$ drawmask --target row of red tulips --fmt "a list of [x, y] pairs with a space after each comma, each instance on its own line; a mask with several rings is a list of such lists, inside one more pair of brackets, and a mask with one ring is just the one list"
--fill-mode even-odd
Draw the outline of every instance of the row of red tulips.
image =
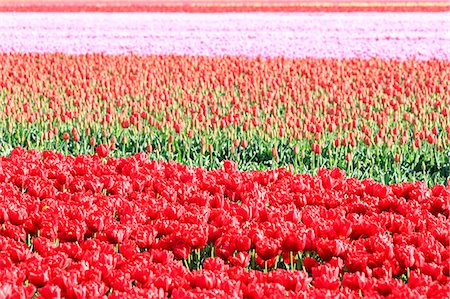
[[147, 151], [153, 160], [161, 158], [214, 168], [224, 159], [234, 160], [246, 170], [291, 165], [298, 172], [316, 171], [318, 167], [340, 167], [348, 170], [350, 175], [360, 178], [370, 177], [387, 183], [418, 179], [430, 184], [445, 183], [450, 174], [450, 138], [449, 97], [450, 89], [449, 62], [440, 60], [421, 61], [413, 60], [406, 61], [369, 59], [288, 59], [281, 57], [268, 59], [237, 57], [130, 56], [41, 54], [0, 54], [0, 121], [0, 152], [6, 154], [16, 145], [30, 148], [51, 149], [73, 154], [93, 153], [97, 144], [106, 143], [115, 156]]
[[[4, 108], [0, 116], [4, 120], [32, 123], [38, 121], [42, 122], [55, 134], [53, 127], [61, 122], [70, 124], [83, 133], [85, 126], [118, 124], [125, 128], [134, 127], [141, 131], [147, 124], [160, 128], [168, 127], [174, 134], [188, 130], [221, 129], [239, 126], [244, 132], [257, 127], [268, 133], [283, 136], [315, 138], [320, 140], [325, 133], [339, 131], [348, 144], [363, 141], [369, 143], [389, 142], [431, 139], [442, 147], [448, 143], [450, 124], [448, 120], [450, 101], [447, 95], [450, 91], [449, 61], [386, 61], [380, 60], [292, 59], [278, 58], [268, 59], [236, 57], [215, 58], [180, 56], [108, 56], [97, 54], [76, 56], [55, 54], [0, 54], [2, 96]], [[31, 99], [36, 105], [30, 106]]]
[[75, 56], [54, 54], [35, 55], [23, 54], [1, 54], [0, 58], [2, 74], [0, 80], [3, 108], [0, 118], [8, 123], [9, 130], [22, 123], [41, 122], [47, 129], [40, 138], [58, 134], [63, 124], [69, 124], [69, 132], [75, 130], [79, 136], [88, 126], [91, 130], [100, 125], [107, 130], [112, 124], [125, 128], [148, 129], [148, 125], [177, 134], [183, 132], [226, 129], [239, 127], [244, 134], [247, 130], [258, 129], [272, 136], [321, 140], [328, 133], [335, 133], [338, 143], [355, 144], [362, 141], [368, 144], [391, 143], [405, 143], [411, 140], [418, 144], [425, 139], [442, 147], [448, 145], [450, 131], [449, 112], [450, 99], [446, 96], [450, 91], [448, 61], [411, 61], [351, 60], [315, 59], [311, 60], [278, 58], [265, 60], [239, 57], [212, 58], [200, 57], [152, 56], [148, 57], [88, 55]]
[[9, 157], [2, 157], [0, 161], [0, 194], [3, 199], [0, 205], [0, 297], [29, 297], [34, 294], [44, 298], [70, 297], [77, 298], [110, 296], [114, 297], [168, 297], [174, 298], [227, 297], [355, 297], [442, 297], [450, 291], [449, 186], [436, 185], [430, 189], [422, 182], [384, 185], [369, 179], [361, 181], [344, 177], [344, 171], [321, 169], [317, 175], [294, 175], [284, 169], [265, 171], [240, 172], [233, 162], [225, 161], [222, 169], [209, 171], [170, 162], [151, 161], [144, 153], [125, 158], [107, 158], [106, 146], [97, 147], [98, 155], [64, 156], [57, 152], [14, 149]]

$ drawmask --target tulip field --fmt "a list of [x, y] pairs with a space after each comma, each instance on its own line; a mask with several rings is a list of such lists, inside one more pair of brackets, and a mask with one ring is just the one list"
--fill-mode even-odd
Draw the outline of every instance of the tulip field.
[[448, 298], [450, 293], [450, 7], [446, 1], [295, 1], [291, 0], [161, 1], [68, 1], [0, 0], [0, 298], [425, 298]]

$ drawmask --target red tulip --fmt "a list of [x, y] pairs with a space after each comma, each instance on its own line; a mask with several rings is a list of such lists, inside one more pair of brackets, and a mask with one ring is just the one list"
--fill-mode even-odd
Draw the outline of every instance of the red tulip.
[[27, 276], [30, 283], [39, 288], [41, 288], [45, 286], [49, 281], [50, 280], [49, 275], [49, 267], [46, 265], [42, 266], [37, 267], [39, 268], [29, 270]]
[[322, 153], [322, 149], [320, 145], [316, 143], [313, 143], [312, 145], [312, 149], [315, 154], [320, 155]]
[[315, 287], [325, 289], [331, 290], [335, 290], [339, 288], [340, 282], [338, 277], [339, 273], [339, 269], [337, 267], [333, 267], [326, 264], [322, 265], [312, 268], [313, 283]]
[[90, 140], [90, 144], [93, 148], [96, 144], [96, 140], [95, 137], [91, 137]]
[[39, 294], [44, 298], [61, 298], [61, 290], [58, 286], [54, 285], [47, 284], [47, 285], [39, 289]]
[[306, 240], [300, 233], [298, 234], [297, 234], [293, 233], [295, 234], [290, 234], [285, 237], [282, 244], [281, 248], [286, 251], [295, 253], [303, 250], [305, 246]]
[[257, 254], [261, 259], [266, 261], [271, 259], [277, 256], [280, 252], [280, 245], [279, 245], [277, 240], [261, 240], [256, 243], [256, 252]]
[[69, 133], [65, 132], [64, 131], [63, 138], [64, 140], [69, 141], [70, 140], [70, 136]]
[[359, 272], [355, 272], [357, 273], [344, 273], [342, 283], [343, 286], [351, 289], [354, 290], [364, 289], [366, 285], [368, 280], [365, 275], [366, 274]]
[[101, 158], [107, 157], [109, 153], [109, 150], [107, 146], [103, 144], [99, 145], [96, 148], [97, 155]]
[[121, 123], [122, 128], [125, 129], [129, 128], [130, 126], [130, 120], [128, 119], [123, 119]]
[[275, 146], [273, 147], [272, 148], [272, 157], [277, 158], [278, 156], [278, 151], [276, 146]]
[[248, 253], [244, 252], [239, 252], [236, 256], [232, 256], [228, 258], [228, 260], [231, 264], [235, 266], [244, 268], [245, 267], [249, 264], [250, 260], [250, 256]]

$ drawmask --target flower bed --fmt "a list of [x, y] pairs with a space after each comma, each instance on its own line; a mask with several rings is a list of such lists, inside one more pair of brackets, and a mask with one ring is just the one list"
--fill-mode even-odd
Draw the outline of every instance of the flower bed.
[[295, 296], [396, 297], [442, 297], [449, 292], [449, 228], [448, 224], [450, 188], [438, 184], [429, 190], [422, 182], [384, 185], [369, 179], [361, 181], [345, 177], [340, 169], [320, 170], [317, 176], [292, 174], [283, 169], [265, 171], [239, 172], [234, 163], [226, 161], [223, 168], [211, 171], [170, 162], [149, 161], [145, 153], [125, 158], [101, 158], [96, 155], [65, 156], [53, 151], [36, 152], [16, 148], [8, 158], [0, 158], [0, 193], [3, 199], [0, 205], [0, 264], [1, 295], [23, 294], [27, 297], [38, 293], [44, 298], [61, 295], [65, 297], [100, 296], [107, 294], [114, 298], [133, 297], [165, 297], [169, 295], [173, 298], [244, 297], [251, 298]]
[[450, 87], [449, 62], [445, 60], [407, 61], [372, 59], [308, 59], [225, 57], [106, 55], [99, 54], [77, 55], [51, 54], [0, 54], [0, 149], [5, 156], [16, 146], [41, 149], [52, 149], [68, 154], [93, 153], [97, 144], [107, 144], [113, 156], [125, 156], [146, 151], [152, 159], [173, 160], [193, 165], [217, 168], [223, 159], [234, 160], [243, 170], [285, 167], [297, 172], [313, 173], [321, 167], [345, 169], [350, 177], [370, 178], [387, 183], [420, 180], [431, 186], [437, 183], [445, 184], [450, 176], [450, 138], [449, 97]]
[[90, 53], [157, 55], [221, 56], [226, 55], [233, 56], [303, 58], [350, 58], [417, 59], [422, 60], [437, 59], [446, 60], [450, 59], [450, 38], [442, 28], [450, 28], [450, 12], [434, 13], [284, 13], [279, 13], [224, 13], [218, 14], [154, 13], [1, 13], [0, 32], [0, 52], [85, 54]]
[[[0, 11], [24, 11], [28, 13], [0, 13], [0, 298], [361, 298], [442, 298], [450, 294], [450, 90], [449, 37], [443, 29], [450, 27], [449, 3], [436, 1], [405, 4], [400, 1], [347, 3], [337, 0], [293, 4], [293, 0], [255, 1], [226, 0], [219, 3], [205, 1], [151, 0], [146, 2], [30, 1], [11, 2], [0, 0]], [[221, 14], [240, 11], [253, 13]]]

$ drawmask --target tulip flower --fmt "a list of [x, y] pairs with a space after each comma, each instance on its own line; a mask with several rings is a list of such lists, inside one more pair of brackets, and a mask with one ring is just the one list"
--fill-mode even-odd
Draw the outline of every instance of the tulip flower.
[[99, 145], [96, 148], [97, 155], [102, 158], [107, 157], [109, 152], [109, 150], [107, 146], [103, 144]]

